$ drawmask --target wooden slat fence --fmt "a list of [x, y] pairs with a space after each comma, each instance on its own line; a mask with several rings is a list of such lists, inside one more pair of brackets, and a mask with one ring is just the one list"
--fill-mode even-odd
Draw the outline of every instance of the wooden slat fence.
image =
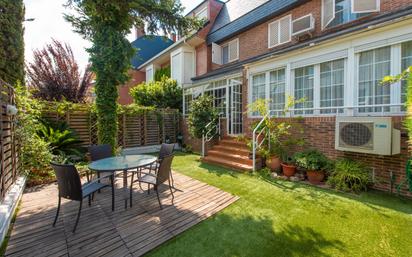
[[0, 134], [1, 132], [0, 141], [0, 189], [0, 201], [3, 200], [6, 193], [16, 180], [19, 174], [21, 166], [20, 167], [19, 152], [19, 144], [15, 132], [15, 116], [11, 116], [7, 115], [7, 105], [15, 105], [15, 95], [14, 88], [6, 83], [0, 80], [0, 101], [1, 105], [0, 126]]
[[[118, 126], [118, 145], [124, 148], [154, 145], [160, 144], [164, 142], [168, 139], [170, 142], [175, 143], [179, 132], [179, 115], [178, 110], [167, 109], [154, 111], [146, 111], [138, 114], [132, 113], [124, 113], [119, 115]], [[97, 120], [95, 114], [91, 112], [89, 107], [85, 105], [72, 110], [62, 111], [53, 110], [53, 108], [46, 108], [43, 112], [44, 118], [54, 121], [65, 121], [79, 136], [82, 141], [82, 145], [85, 146], [98, 143], [97, 136]]]

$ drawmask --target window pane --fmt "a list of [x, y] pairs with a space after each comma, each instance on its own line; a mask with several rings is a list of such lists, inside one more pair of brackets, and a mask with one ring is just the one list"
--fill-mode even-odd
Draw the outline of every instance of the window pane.
[[[314, 80], [313, 75], [314, 77], [314, 66], [309, 66], [301, 68], [295, 69], [295, 88], [294, 92], [295, 96], [295, 100], [301, 100], [305, 99], [304, 102], [295, 104], [295, 109], [302, 109], [313, 108], [313, 92]], [[295, 114], [313, 114], [313, 110], [306, 110], [304, 111], [295, 111]]]
[[[344, 87], [344, 59], [323, 63], [320, 66], [320, 88], [321, 92], [320, 99], [320, 108], [332, 107], [343, 106], [343, 102], [344, 97], [343, 93]], [[321, 109], [320, 113], [324, 114], [335, 113], [342, 113], [344, 109], [328, 108], [326, 109]]]
[[229, 46], [227, 45], [223, 47], [222, 50], [222, 63], [224, 64], [228, 63], [229, 59]]
[[[364, 52], [360, 54], [359, 69], [358, 94], [358, 106], [367, 105], [381, 105], [390, 104], [390, 86], [382, 86], [380, 83], [384, 76], [390, 75], [390, 61], [391, 57], [390, 52], [390, 47], [384, 47]], [[376, 107], [371, 107], [359, 108], [359, 112], [388, 112], [390, 108], [388, 107], [378, 106]]]
[[280, 69], [282, 70], [278, 70], [270, 72], [270, 105], [269, 107], [272, 115], [277, 115], [277, 116], [281, 115], [283, 110], [284, 110], [285, 104], [285, 69]]
[[347, 23], [370, 14], [366, 13], [359, 13], [357, 14], [351, 13], [351, 0], [335, 0], [335, 17], [333, 21], [329, 23], [328, 27], [331, 27]]
[[[403, 71], [409, 67], [412, 66], [412, 41], [410, 41], [402, 44], [402, 71]], [[402, 81], [401, 96], [401, 103], [405, 103], [406, 102], [407, 82], [408, 81]], [[402, 110], [406, 110], [404, 106]]]
[[[254, 75], [252, 78], [252, 103], [259, 99], [264, 99], [266, 98], [265, 93], [265, 74], [260, 74], [258, 75]], [[254, 115], [258, 115], [257, 111], [252, 114]]]

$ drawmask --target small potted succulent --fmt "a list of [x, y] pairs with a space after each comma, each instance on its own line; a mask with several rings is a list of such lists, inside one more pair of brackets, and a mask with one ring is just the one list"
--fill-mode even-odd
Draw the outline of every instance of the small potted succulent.
[[296, 165], [306, 170], [307, 176], [310, 183], [314, 184], [318, 184], [324, 179], [326, 170], [329, 166], [329, 160], [324, 154], [319, 151], [315, 149], [310, 149], [305, 151], [297, 153], [294, 156], [295, 161]]

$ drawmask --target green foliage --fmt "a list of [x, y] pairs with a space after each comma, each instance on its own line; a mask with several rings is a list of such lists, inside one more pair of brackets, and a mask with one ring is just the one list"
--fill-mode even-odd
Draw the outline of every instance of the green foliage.
[[72, 23], [76, 32], [80, 33], [83, 37], [91, 41], [92, 46], [86, 50], [90, 53], [91, 69], [96, 75], [96, 81], [95, 85], [99, 143], [110, 143], [114, 149], [116, 145], [117, 131], [117, 101], [118, 95], [117, 86], [125, 83], [128, 79], [127, 71], [130, 67], [130, 61], [135, 53], [130, 43], [126, 38], [133, 25], [141, 26], [146, 25], [147, 30], [151, 33], [155, 33], [161, 30], [165, 32], [177, 31], [183, 35], [192, 30], [200, 27], [199, 21], [193, 17], [187, 17], [183, 15], [183, 8], [178, 0], [144, 0], [126, 0], [112, 1], [90, 0], [68, 0], [67, 5], [76, 11], [78, 15], [65, 15], [66, 20]]
[[43, 121], [41, 126], [37, 133], [44, 141], [48, 143], [54, 155], [62, 156], [68, 158], [71, 156], [77, 156], [81, 157], [83, 152], [80, 146], [81, 141], [77, 134], [71, 129], [66, 122], [57, 122]]
[[42, 103], [34, 98], [32, 96], [26, 87], [20, 85], [16, 87], [16, 102], [18, 109], [16, 129], [16, 136], [20, 142], [21, 158], [23, 169], [27, 171], [35, 172], [47, 169], [52, 158], [51, 150], [48, 143], [41, 139], [37, 134], [37, 132], [41, 127], [40, 118], [41, 120], [41, 111], [43, 107]]
[[339, 190], [356, 192], [365, 191], [369, 188], [367, 187], [372, 184], [368, 169], [361, 163], [353, 160], [347, 159], [341, 159], [336, 161], [334, 170], [328, 178], [327, 183]]
[[13, 86], [19, 81], [24, 84], [24, 44], [23, 33], [24, 7], [22, 0], [0, 0], [0, 53], [0, 79], [1, 79]]
[[171, 76], [171, 67], [169, 64], [169, 66], [156, 70], [156, 71], [154, 75], [154, 80], [157, 81], [161, 81], [164, 76], [168, 78], [172, 77]]
[[315, 149], [310, 149], [302, 152], [299, 152], [294, 155], [293, 158], [297, 166], [298, 166], [307, 170], [312, 171], [327, 171], [327, 170], [329, 166], [330, 162], [326, 156], [321, 152]]
[[130, 93], [134, 100], [137, 105], [145, 106], [149, 106], [159, 108], [170, 108], [177, 109], [181, 110], [182, 106], [182, 88], [178, 86], [176, 81], [165, 76], [163, 76], [160, 81], [156, 81], [144, 82], [131, 89]]
[[[303, 146], [305, 142], [303, 136], [303, 128], [300, 122], [300, 118], [290, 118], [286, 121], [279, 122], [270, 118], [270, 112], [268, 108], [270, 100], [259, 99], [248, 106], [249, 112], [257, 112], [260, 116], [265, 117], [262, 128], [258, 132], [265, 130], [270, 131], [269, 135], [259, 151], [260, 155], [267, 158], [271, 156], [277, 156], [281, 158], [284, 163], [288, 163], [292, 161], [291, 157], [293, 149], [297, 146]], [[303, 100], [297, 101], [290, 97], [288, 97], [286, 105], [282, 113], [286, 114], [291, 107]], [[255, 129], [259, 121], [252, 123], [251, 128], [252, 132]], [[251, 149], [251, 142], [248, 142], [248, 145]]]
[[197, 138], [202, 138], [202, 134], [206, 132], [206, 125], [213, 121], [217, 123], [218, 121], [218, 112], [213, 106], [213, 99], [211, 96], [203, 95], [192, 101], [189, 113], [188, 119], [188, 123], [189, 131], [191, 135]]

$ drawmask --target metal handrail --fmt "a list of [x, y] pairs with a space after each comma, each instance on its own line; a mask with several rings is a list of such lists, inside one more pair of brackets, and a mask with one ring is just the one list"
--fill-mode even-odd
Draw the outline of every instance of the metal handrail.
[[[253, 171], [256, 171], [256, 150], [258, 150], [266, 140], [266, 137], [259, 143], [255, 141], [259, 138], [265, 131], [263, 128], [258, 134], [256, 134], [259, 129], [267, 118], [269, 118], [269, 113], [264, 116], [255, 128], [252, 133], [252, 153], [253, 167]], [[270, 132], [269, 127], [266, 131], [266, 134], [269, 146], [270, 148]]]
[[[202, 134], [202, 157], [205, 157], [205, 144], [210, 141], [217, 135], [219, 135], [219, 141], [221, 138], [221, 124], [220, 126], [221, 121], [221, 117], [224, 113], [222, 112], [218, 114], [218, 120], [217, 124], [213, 121], [209, 122], [205, 127], [205, 130], [209, 128], [210, 126], [215, 125]], [[213, 132], [214, 130], [215, 132], [213, 135], [209, 136], [210, 133]]]

